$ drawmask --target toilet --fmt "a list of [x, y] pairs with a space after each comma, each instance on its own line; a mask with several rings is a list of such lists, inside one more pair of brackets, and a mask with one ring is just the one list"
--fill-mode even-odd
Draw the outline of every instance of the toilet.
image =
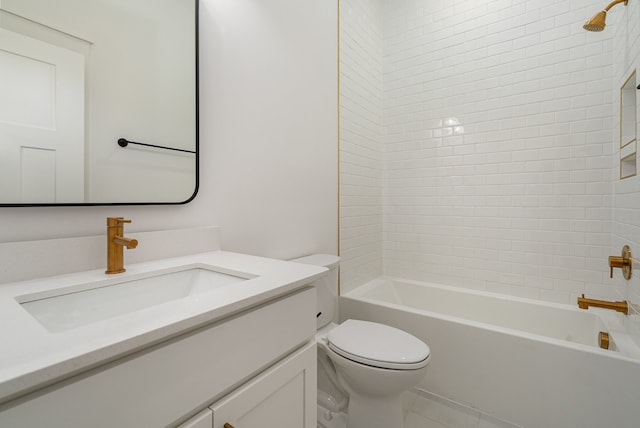
[[318, 390], [318, 427], [335, 428], [344, 427], [344, 412], [346, 412], [346, 428], [404, 428], [401, 394], [418, 384], [425, 375], [430, 358], [430, 349], [425, 343], [408, 333], [394, 327], [372, 322], [349, 319], [338, 325], [338, 276], [339, 256], [316, 254], [292, 260], [294, 262], [322, 266], [329, 269], [329, 274], [315, 283], [317, 298]]

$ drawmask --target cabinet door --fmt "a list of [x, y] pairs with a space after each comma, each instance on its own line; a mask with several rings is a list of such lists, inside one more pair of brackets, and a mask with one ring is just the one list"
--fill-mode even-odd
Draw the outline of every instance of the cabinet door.
[[261, 374], [212, 406], [213, 414], [213, 428], [316, 428], [316, 343], [310, 343], [284, 360]]
[[178, 428], [212, 428], [212, 411], [207, 408], [192, 418], [177, 427]]

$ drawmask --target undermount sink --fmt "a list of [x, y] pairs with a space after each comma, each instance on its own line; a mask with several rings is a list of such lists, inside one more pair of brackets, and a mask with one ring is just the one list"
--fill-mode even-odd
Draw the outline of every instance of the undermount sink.
[[251, 275], [225, 273], [202, 267], [189, 267], [182, 270], [162, 273], [154, 272], [143, 277], [131, 278], [123, 278], [119, 280], [106, 280], [93, 285], [88, 289], [76, 286], [71, 289], [62, 287], [57, 295], [40, 296], [36, 295], [22, 296], [16, 298], [23, 308], [44, 326], [49, 332], [59, 332], [157, 305], [225, 287], [251, 278]]

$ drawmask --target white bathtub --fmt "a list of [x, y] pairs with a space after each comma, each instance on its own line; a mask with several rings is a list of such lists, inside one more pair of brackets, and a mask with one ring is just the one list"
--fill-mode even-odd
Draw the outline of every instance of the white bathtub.
[[[413, 281], [381, 278], [362, 286], [340, 298], [340, 319], [352, 318], [381, 322], [401, 328], [425, 341], [431, 347], [432, 357], [428, 373], [419, 388], [527, 428], [640, 428], [640, 351], [624, 332], [621, 314], [603, 310], [582, 310], [572, 306], [547, 303]], [[598, 334], [606, 330], [612, 338], [612, 351], [598, 348]]]

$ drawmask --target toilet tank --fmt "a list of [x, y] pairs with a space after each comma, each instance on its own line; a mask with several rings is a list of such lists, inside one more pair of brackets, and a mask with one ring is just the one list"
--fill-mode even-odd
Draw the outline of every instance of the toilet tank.
[[290, 261], [294, 262], [329, 268], [329, 274], [317, 280], [312, 284], [315, 286], [317, 299], [317, 308], [316, 312], [317, 320], [317, 329], [318, 329], [332, 322], [338, 323], [338, 270], [340, 259], [338, 256], [326, 254], [315, 254], [291, 260]]

